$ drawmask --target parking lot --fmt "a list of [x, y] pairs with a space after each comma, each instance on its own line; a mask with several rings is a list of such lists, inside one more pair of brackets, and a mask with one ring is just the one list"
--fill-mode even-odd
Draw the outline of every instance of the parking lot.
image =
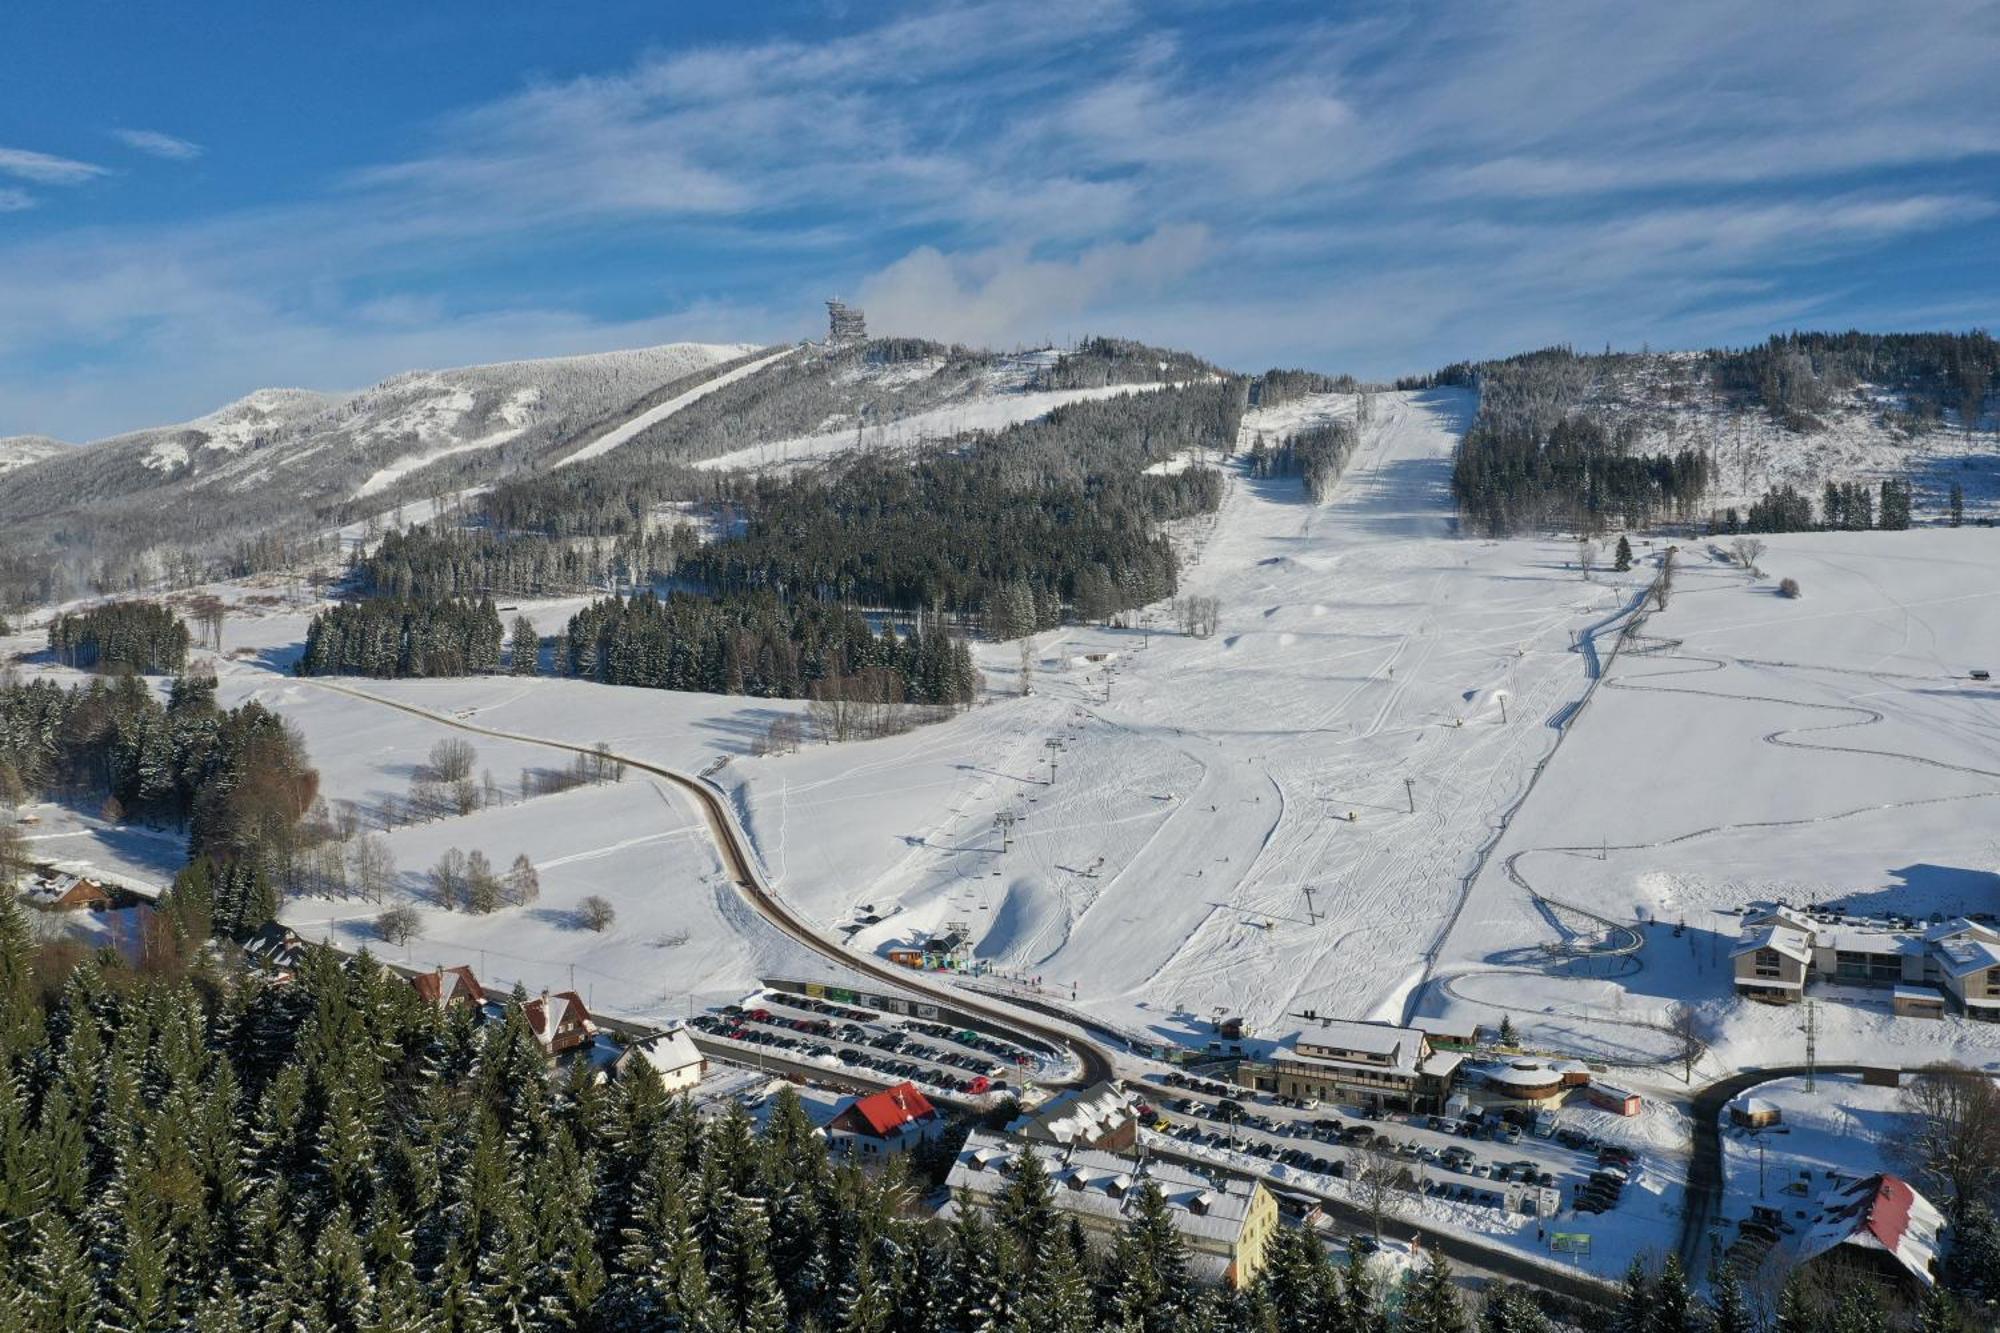
[[1541, 1139], [1498, 1113], [1463, 1119], [1397, 1114], [1370, 1119], [1357, 1109], [1304, 1106], [1176, 1071], [1138, 1085], [1148, 1095], [1150, 1129], [1180, 1142], [1234, 1153], [1285, 1168], [1282, 1179], [1297, 1171], [1336, 1180], [1352, 1176], [1356, 1150], [1375, 1149], [1404, 1168], [1397, 1176], [1402, 1187], [1441, 1200], [1547, 1218], [1566, 1208], [1589, 1214], [1615, 1208], [1633, 1167], [1629, 1153], [1563, 1126]]
[[909, 1080], [924, 1089], [963, 1099], [1009, 1090], [1036, 1061], [1024, 1049], [988, 1034], [916, 1018], [885, 1015], [867, 1009], [788, 992], [767, 991], [743, 1003], [696, 1016], [690, 1024], [708, 1037], [741, 1048], [747, 1056], [765, 1051], [789, 1061], [887, 1082]]

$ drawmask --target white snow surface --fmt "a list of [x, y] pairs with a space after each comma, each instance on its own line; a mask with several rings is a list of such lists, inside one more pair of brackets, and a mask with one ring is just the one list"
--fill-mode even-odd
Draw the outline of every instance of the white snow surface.
[[[636, 414], [562, 459], [555, 465], [561, 467], [601, 456], [617, 448], [652, 426], [716, 391], [756, 373], [797, 351], [795, 347], [785, 349], [717, 376], [665, 402]], [[714, 360], [726, 360], [754, 349], [749, 345], [710, 349], [720, 353]]]
[[[1993, 660], [1996, 590], [1987, 574], [2000, 554], [2000, 533], [1970, 527], [1889, 532], [1795, 534], [1769, 538], [1759, 577], [1717, 557], [1701, 539], [1683, 544], [1675, 594], [1617, 659], [1556, 760], [1496, 848], [1446, 949], [1423, 1006], [1491, 1022], [1502, 1010], [1539, 1039], [1613, 1059], [1657, 1057], [1673, 1044], [1658, 1028], [1675, 1002], [1696, 1004], [1713, 1046], [1702, 1071], [1803, 1061], [1798, 1012], [1736, 1000], [1728, 955], [1744, 904], [1761, 899], [1846, 903], [1851, 913], [1953, 914], [2000, 909], [2000, 859], [1990, 830], [2000, 795], [2000, 692], [1968, 675]], [[2000, 1028], [1949, 1015], [1942, 1021], [1892, 1016], [1887, 989], [1818, 988], [1819, 1059], [1911, 1067], [1950, 1057], [1987, 1065], [2000, 1055]], [[1578, 971], [1552, 967], [1539, 951], [1558, 935], [1529, 892], [1641, 929], [1646, 944], [1633, 958]], [[1804, 594], [1794, 601], [1774, 594], [1780, 578], [1797, 578]]]
[[1042, 417], [1064, 404], [1162, 388], [1158, 384], [1120, 385], [1052, 391], [985, 386], [985, 391], [943, 406], [884, 421], [759, 444], [698, 462], [699, 469], [778, 470], [854, 451], [900, 452], [974, 431], [994, 431]]
[[[833, 926], [867, 903], [888, 919], [857, 934], [857, 945], [882, 949], [916, 929], [968, 921], [983, 956], [1113, 1022], [1187, 1038], [1220, 1006], [1270, 1025], [1305, 1006], [1341, 1015], [1395, 1015], [1458, 900], [1458, 880], [1495, 817], [1555, 738], [1543, 723], [1583, 692], [1584, 662], [1569, 650], [1569, 630], [1613, 613], [1628, 591], [1563, 570], [1562, 543], [1456, 541], [1446, 491], [1451, 449], [1471, 409], [1469, 396], [1446, 391], [1384, 396], [1346, 477], [1326, 504], [1307, 505], [1296, 480], [1256, 480], [1234, 470], [1221, 514], [1184, 533], [1191, 558], [1183, 586], [1222, 599], [1222, 630], [1210, 640], [1187, 639], [1159, 616], [1154, 630], [1071, 628], [1036, 640], [1031, 697], [1007, 697], [946, 724], [892, 740], [733, 763], [721, 776], [781, 889], [806, 913]], [[1015, 644], [983, 648], [989, 682], [1006, 697], [1018, 686]], [[1514, 723], [1467, 712], [1467, 696], [1499, 686], [1513, 697]], [[994, 817], [1005, 810], [1019, 817], [1004, 855]], [[1056, 784], [1046, 785], [1049, 740], [1059, 741]], [[1406, 776], [1415, 786], [1417, 813], [1407, 813]]]
[[31, 435], [20, 435], [0, 438], [0, 474], [67, 452], [72, 446], [50, 437]]

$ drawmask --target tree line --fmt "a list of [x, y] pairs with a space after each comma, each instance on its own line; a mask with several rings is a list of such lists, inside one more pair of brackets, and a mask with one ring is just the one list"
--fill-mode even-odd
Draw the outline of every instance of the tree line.
[[386, 678], [452, 676], [498, 671], [504, 630], [491, 598], [370, 598], [338, 604], [316, 614], [309, 625], [303, 652], [295, 668], [299, 675], [347, 674]]
[[1282, 439], [1275, 448], [1268, 446], [1260, 431], [1254, 440], [1247, 461], [1251, 475], [1257, 477], [1301, 477], [1307, 498], [1315, 504], [1324, 500], [1343, 471], [1358, 443], [1358, 432], [1352, 422], [1336, 421], [1306, 428]]
[[153, 601], [136, 599], [108, 603], [53, 617], [47, 632], [48, 646], [62, 663], [86, 670], [112, 671], [121, 669], [148, 674], [171, 674], [185, 667], [191, 634], [178, 615], [169, 607]]
[[1837, 397], [1866, 382], [1901, 392], [1908, 401], [1904, 422], [1920, 429], [1938, 423], [1947, 410], [1956, 412], [1965, 428], [1977, 429], [2000, 369], [2000, 344], [1982, 330], [1963, 333], [1874, 334], [1859, 332], [1795, 332], [1774, 336], [1760, 346], [1713, 354], [1712, 371], [1717, 387], [1763, 406], [1774, 417], [1801, 431], [1818, 428], [1817, 414], [1831, 407]]
[[766, 592], [707, 599], [675, 591], [663, 599], [648, 591], [629, 598], [606, 598], [576, 612], [556, 640], [554, 656], [559, 672], [605, 683], [783, 698], [805, 697], [821, 684], [847, 680], [874, 669], [894, 674], [895, 701], [959, 706], [973, 701], [978, 679], [967, 645], [935, 621], [921, 618], [901, 635], [891, 621], [878, 634], [860, 612], [807, 599], [787, 603]]
[[1725, 532], [1775, 533], [1816, 530], [1907, 530], [1912, 520], [1912, 486], [1906, 481], [1883, 479], [1876, 490], [1863, 483], [1826, 481], [1820, 516], [1815, 516], [1811, 500], [1789, 484], [1777, 486], [1753, 503], [1741, 520], [1733, 507], [1725, 511], [1714, 527]]

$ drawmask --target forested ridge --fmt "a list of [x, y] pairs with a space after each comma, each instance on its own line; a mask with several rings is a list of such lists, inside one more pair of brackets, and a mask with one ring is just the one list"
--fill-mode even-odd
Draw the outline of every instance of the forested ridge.
[[[365, 640], [370, 661], [389, 662], [411, 641], [411, 609], [479, 596], [672, 581], [675, 593], [633, 622], [630, 609], [574, 627], [557, 656], [558, 669], [631, 683], [746, 680], [753, 693], [849, 674], [826, 655], [818, 627], [852, 606], [891, 611], [914, 623], [938, 614], [1012, 635], [1058, 623], [1066, 615], [1095, 619], [1172, 595], [1179, 572], [1162, 524], [1216, 508], [1222, 491], [1219, 473], [1205, 467], [1148, 475], [1148, 467], [1193, 449], [1231, 450], [1247, 397], [1245, 383], [1206, 376], [1197, 384], [1065, 405], [1036, 420], [891, 457], [859, 455], [808, 473], [773, 478], [698, 472], [643, 451], [609, 474], [591, 464], [502, 487], [488, 498], [480, 528], [390, 534], [354, 568], [353, 591], [398, 607], [321, 618], [302, 670], [338, 669], [357, 660], [344, 644]], [[1093, 341], [1065, 374], [1085, 380], [1195, 368], [1155, 349]], [[1286, 448], [1304, 473], [1323, 478], [1352, 447], [1351, 430], [1305, 432]], [[913, 702], [960, 700], [966, 668], [898, 670]], [[643, 651], [598, 652], [590, 646], [609, 623], [628, 639], [636, 625], [657, 641]], [[486, 670], [497, 664], [498, 634], [465, 659]], [[661, 526], [651, 516], [661, 504], [679, 505], [688, 518]], [[941, 652], [938, 661], [960, 661], [963, 647]], [[602, 665], [644, 659], [645, 667]], [[697, 521], [716, 533], [704, 542]]]

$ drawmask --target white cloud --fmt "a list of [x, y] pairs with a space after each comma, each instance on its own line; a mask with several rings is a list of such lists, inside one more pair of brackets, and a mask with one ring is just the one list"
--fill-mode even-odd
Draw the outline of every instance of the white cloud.
[[8, 187], [0, 187], [0, 213], [24, 211], [36, 206], [37, 201], [33, 195], [24, 190]]
[[0, 147], [0, 175], [10, 175], [39, 184], [56, 185], [77, 184], [105, 174], [105, 169], [96, 165], [31, 150]]
[[[1916, 8], [1833, 0], [1805, 9], [1696, 0], [1670, 6], [1459, 6], [1427, 13], [1383, 3], [1337, 22], [1254, 8], [1027, 1], [926, 7], [813, 43], [789, 38], [650, 52], [595, 76], [537, 83], [444, 117], [398, 155], [332, 181], [320, 195], [175, 226], [82, 228], [0, 243], [0, 432], [34, 425], [67, 435], [169, 416], [154, 404], [233, 395], [263, 380], [347, 386], [412, 363], [558, 351], [676, 335], [752, 339], [808, 331], [814, 296], [850, 290], [879, 329], [999, 344], [1097, 330], [1183, 344], [1228, 364], [1298, 363], [1377, 374], [1550, 341], [1739, 339], [1797, 319], [1906, 325], [1929, 316], [1860, 280], [1892, 246], [1920, 265], [1919, 246], [1992, 221], [2000, 140], [2000, 12], [1978, 0], [1938, 0]], [[586, 284], [659, 281], [652, 318], [592, 318], [587, 297], [463, 282], [466, 271], [532, 272], [555, 252], [620, 257], [557, 270]], [[103, 167], [0, 148], [0, 174], [42, 186], [90, 181]], [[1968, 310], [2000, 308], [2000, 273], [1968, 264], [1954, 282]], [[77, 347], [77, 371], [49, 376], [50, 346]], [[0, 212], [34, 204], [27, 190], [2, 190]]]
[[152, 156], [173, 160], [190, 160], [200, 157], [205, 151], [201, 145], [163, 132], [152, 130], [121, 128], [110, 131], [113, 136], [130, 148]]
[[1034, 258], [1020, 245], [951, 255], [923, 246], [865, 280], [859, 296], [874, 329], [976, 344], [1004, 345], [1019, 342], [1041, 342], [1074, 330], [1067, 326], [1101, 305], [1158, 296], [1198, 267], [1208, 250], [1208, 233], [1202, 226], [1180, 225], [1161, 228], [1137, 242], [1105, 242], [1064, 259]]

